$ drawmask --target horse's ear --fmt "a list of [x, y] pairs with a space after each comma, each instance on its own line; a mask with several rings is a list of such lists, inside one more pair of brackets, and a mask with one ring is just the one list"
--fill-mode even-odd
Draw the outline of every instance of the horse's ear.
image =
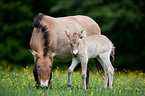
[[52, 61], [53, 63], [53, 57], [57, 54], [55, 53], [49, 53], [48, 57], [49, 55], [49, 57]]
[[51, 53], [50, 56], [53, 57], [57, 54], [55, 53]]
[[70, 37], [68, 33], [67, 32], [66, 30], [65, 32], [66, 36], [70, 39]]
[[78, 32], [78, 36], [81, 40], [83, 38], [82, 34], [84, 30], [82, 30], [79, 34]]
[[39, 56], [38, 52], [35, 51], [31, 49], [28, 50], [32, 53], [33, 56], [39, 57]]

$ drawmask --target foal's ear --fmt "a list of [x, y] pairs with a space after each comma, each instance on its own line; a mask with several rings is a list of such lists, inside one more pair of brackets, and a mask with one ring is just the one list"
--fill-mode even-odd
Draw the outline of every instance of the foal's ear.
[[82, 30], [79, 34], [78, 32], [78, 36], [81, 40], [83, 38], [82, 34], [84, 30]]
[[39, 56], [38, 52], [35, 51], [31, 49], [28, 50], [32, 53], [33, 56], [39, 57]]
[[66, 36], [70, 39], [70, 37], [68, 33], [67, 32], [66, 30], [65, 32]]

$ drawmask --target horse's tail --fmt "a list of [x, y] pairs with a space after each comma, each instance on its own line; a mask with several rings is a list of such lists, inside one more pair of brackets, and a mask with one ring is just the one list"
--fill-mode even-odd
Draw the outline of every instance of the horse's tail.
[[111, 52], [111, 57], [110, 59], [112, 62], [113, 65], [115, 60], [114, 54], [115, 56], [115, 47], [113, 45]]
[[103, 79], [104, 77], [104, 71], [102, 65], [101, 65], [99, 61], [98, 63], [98, 61], [95, 57], [95, 64], [98, 72]]

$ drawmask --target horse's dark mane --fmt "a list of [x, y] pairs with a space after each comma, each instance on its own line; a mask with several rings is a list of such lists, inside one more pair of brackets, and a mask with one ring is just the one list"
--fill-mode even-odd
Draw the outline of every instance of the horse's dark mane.
[[49, 31], [47, 30], [48, 28], [40, 23], [40, 22], [43, 17], [44, 16], [46, 16], [44, 14], [40, 13], [39, 12], [38, 16], [35, 17], [34, 20], [33, 24], [34, 28], [40, 29], [41, 30], [44, 41], [43, 45], [44, 47], [43, 52], [44, 50], [43, 56], [46, 57], [49, 50]]
[[33, 26], [35, 28], [41, 28], [42, 27], [40, 23], [40, 22], [43, 17], [44, 16], [46, 16], [44, 14], [40, 13], [39, 12], [38, 17], [37, 15], [34, 19]]
[[43, 57], [44, 55], [44, 57], [48, 55], [47, 54], [49, 50], [49, 31], [47, 31], [47, 27], [45, 26], [43, 26], [42, 29], [42, 31], [41, 31], [43, 35], [44, 43], [43, 42], [44, 49]]
[[40, 28], [41, 26], [40, 21], [37, 15], [34, 19], [33, 26], [35, 28]]

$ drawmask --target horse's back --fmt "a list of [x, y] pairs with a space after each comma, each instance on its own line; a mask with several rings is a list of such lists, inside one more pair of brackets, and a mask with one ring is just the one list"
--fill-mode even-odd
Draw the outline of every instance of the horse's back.
[[100, 35], [101, 33], [100, 27], [99, 26], [93, 19], [87, 16], [79, 15], [75, 16], [74, 17], [79, 24], [86, 30], [87, 34], [85, 35], [89, 36], [96, 35]]
[[[67, 29], [70, 28], [75, 27], [73, 28], [77, 27], [75, 28], [80, 28], [86, 31], [86, 35], [89, 36], [96, 35], [100, 35], [101, 33], [101, 31], [99, 25], [91, 18], [87, 16], [79, 15], [75, 15], [77, 16], [73, 16], [61, 17], [54, 18], [49, 16], [46, 16], [46, 19], [50, 19], [52, 20], [52, 18], [54, 22]], [[45, 21], [48, 22], [47, 20]]]

